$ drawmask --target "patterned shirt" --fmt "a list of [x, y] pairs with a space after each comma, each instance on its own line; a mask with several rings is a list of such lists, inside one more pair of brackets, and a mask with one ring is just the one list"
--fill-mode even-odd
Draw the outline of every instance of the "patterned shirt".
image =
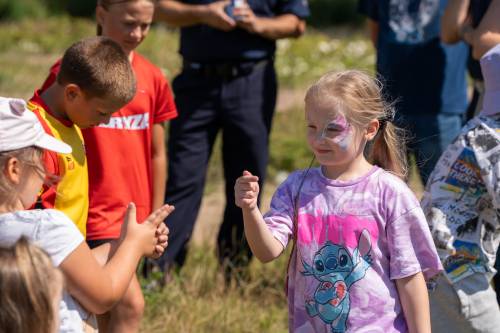
[[294, 173], [279, 187], [272, 200], [270, 210], [265, 216], [265, 220], [273, 235], [285, 246], [292, 237], [294, 228], [293, 217], [297, 214], [296, 248], [292, 255], [288, 274], [289, 328], [291, 332], [407, 332], [407, 327], [394, 280], [410, 276], [422, 271], [427, 278], [441, 271], [441, 265], [422, 211], [418, 201], [404, 182], [395, 176], [375, 166], [368, 174], [355, 180], [347, 181], [332, 180], [325, 177], [319, 168]]
[[425, 213], [428, 219], [434, 240], [444, 266], [447, 277], [454, 283], [476, 272], [480, 273], [495, 272], [493, 267], [500, 240], [500, 225], [499, 221], [500, 207], [500, 114], [490, 116], [478, 116], [469, 121], [455, 141], [449, 146], [440, 159], [429, 179], [422, 202]]

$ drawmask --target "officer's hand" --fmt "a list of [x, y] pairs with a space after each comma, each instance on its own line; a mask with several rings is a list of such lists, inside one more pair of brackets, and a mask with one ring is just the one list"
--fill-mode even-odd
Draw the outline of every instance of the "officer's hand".
[[206, 5], [204, 13], [202, 17], [202, 22], [214, 28], [219, 29], [225, 31], [230, 31], [236, 27], [236, 22], [230, 17], [226, 14], [225, 10], [225, 6], [230, 4], [230, 0], [226, 0], [222, 1], [217, 1]]
[[251, 33], [258, 34], [262, 33], [262, 26], [260, 18], [256, 16], [253, 11], [245, 1], [243, 6], [234, 9], [233, 13], [234, 17], [238, 17], [236, 22], [238, 26], [246, 30]]
[[243, 209], [254, 209], [257, 205], [257, 199], [259, 191], [258, 177], [253, 175], [248, 171], [244, 171], [242, 176], [237, 179], [234, 187], [235, 193], [235, 204], [239, 207]]

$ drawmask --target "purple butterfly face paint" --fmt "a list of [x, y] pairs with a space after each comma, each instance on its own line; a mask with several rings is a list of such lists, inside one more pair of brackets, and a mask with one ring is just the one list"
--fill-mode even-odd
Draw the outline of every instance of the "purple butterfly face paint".
[[337, 115], [333, 120], [327, 123], [320, 134], [319, 138], [327, 140], [334, 144], [338, 145], [342, 150], [347, 150], [352, 141], [353, 132], [351, 126], [343, 115]]

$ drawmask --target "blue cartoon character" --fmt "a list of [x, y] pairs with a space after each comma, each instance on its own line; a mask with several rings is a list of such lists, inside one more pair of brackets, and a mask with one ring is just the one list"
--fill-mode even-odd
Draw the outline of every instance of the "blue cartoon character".
[[370, 253], [371, 249], [371, 240], [369, 231], [364, 228], [358, 240], [358, 246], [353, 251], [352, 256], [346, 247], [327, 241], [325, 245], [317, 251], [311, 265], [303, 262], [304, 269], [306, 270], [301, 273], [305, 276], [312, 276], [320, 282], [315, 291], [313, 300], [307, 301], [305, 307], [308, 314], [312, 317], [319, 316], [322, 321], [330, 325], [332, 333], [346, 332], [346, 324], [350, 309], [350, 305], [349, 290], [352, 285], [364, 277], [372, 262]]

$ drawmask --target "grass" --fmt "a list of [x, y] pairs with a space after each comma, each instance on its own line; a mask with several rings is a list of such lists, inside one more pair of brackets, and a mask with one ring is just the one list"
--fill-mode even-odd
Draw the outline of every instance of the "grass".
[[[240, 281], [240, 286], [225, 286], [215, 258], [214, 249], [206, 244], [191, 247], [186, 265], [162, 291], [145, 291], [147, 306], [141, 332], [268, 332], [279, 333], [288, 331], [286, 299], [284, 293], [284, 280], [287, 254], [275, 262], [265, 265], [252, 261], [247, 282]], [[321, 31], [310, 29], [304, 37], [296, 40], [282, 40], [278, 42], [276, 65], [281, 89], [289, 92], [295, 102], [279, 109], [275, 117], [270, 143], [269, 188], [273, 187], [286, 172], [307, 166], [312, 156], [306, 145], [302, 97], [308, 85], [327, 71], [354, 68], [373, 70], [374, 56], [371, 45], [361, 30], [337, 29]], [[44, 80], [49, 68], [71, 43], [86, 36], [92, 36], [95, 31], [94, 22], [61, 16], [42, 20], [27, 20], [16, 23], [0, 23], [0, 95], [21, 97], [27, 99]], [[180, 71], [180, 58], [177, 53], [178, 45], [178, 32], [159, 26], [154, 26], [139, 51], [161, 68], [170, 80]], [[219, 143], [217, 143], [209, 169], [207, 192], [213, 191], [222, 181]]]

